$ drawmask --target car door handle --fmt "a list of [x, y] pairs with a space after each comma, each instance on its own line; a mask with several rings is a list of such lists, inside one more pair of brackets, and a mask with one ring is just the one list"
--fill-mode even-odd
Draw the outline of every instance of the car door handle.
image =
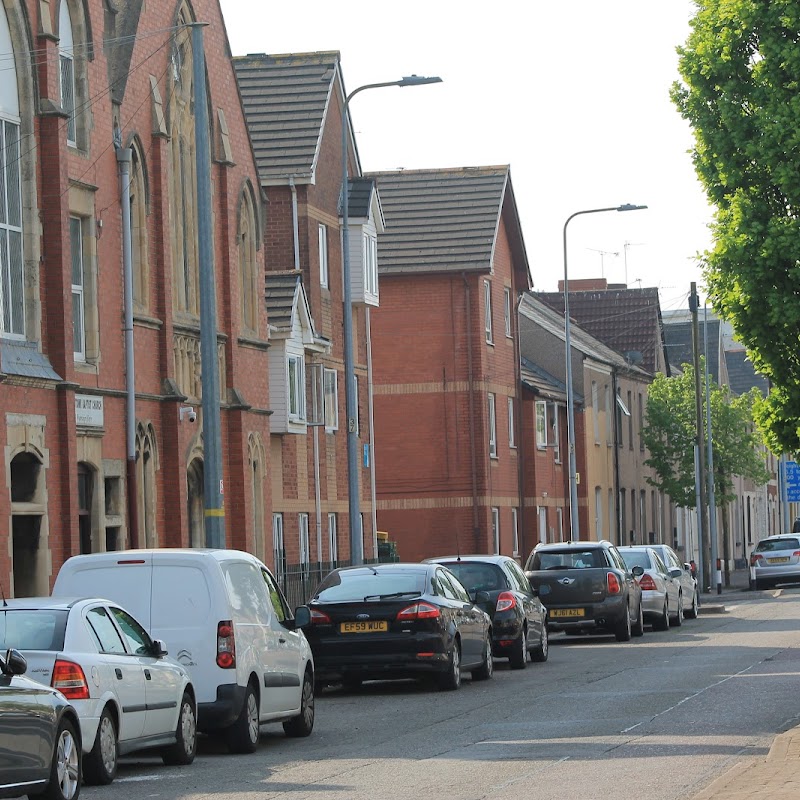
[[145, 668], [144, 673], [146, 680], [151, 680], [151, 674], [149, 670]]
[[117, 678], [117, 679], [122, 680], [123, 676], [122, 670], [118, 668], [115, 668], [115, 674]]

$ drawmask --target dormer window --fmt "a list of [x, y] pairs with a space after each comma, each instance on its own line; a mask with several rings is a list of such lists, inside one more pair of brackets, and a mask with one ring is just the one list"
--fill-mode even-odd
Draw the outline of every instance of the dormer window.
[[295, 421], [304, 421], [306, 417], [305, 398], [305, 373], [304, 358], [297, 356], [288, 356], [288, 380], [289, 418]]
[[364, 234], [363, 248], [364, 258], [364, 282], [365, 292], [372, 295], [377, 295], [378, 291], [377, 241], [377, 237], [370, 234]]

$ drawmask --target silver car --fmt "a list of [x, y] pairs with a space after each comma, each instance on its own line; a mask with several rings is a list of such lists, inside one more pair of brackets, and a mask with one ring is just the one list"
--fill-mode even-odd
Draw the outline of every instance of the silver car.
[[788, 534], [781, 534], [768, 537], [760, 541], [751, 554], [750, 565], [755, 571], [755, 588], [758, 589], [779, 583], [790, 583], [800, 581], [800, 536]]
[[699, 613], [699, 607], [700, 603], [698, 582], [694, 575], [690, 564], [682, 562], [673, 548], [664, 544], [654, 544], [649, 546], [656, 551], [670, 572], [681, 587], [685, 617], [689, 619], [696, 619]]
[[642, 607], [645, 621], [651, 623], [654, 630], [667, 630], [671, 623], [676, 626], [682, 625], [684, 616], [683, 599], [680, 584], [672, 575], [655, 549], [645, 546], [618, 547], [629, 570], [636, 566], [642, 567], [645, 573], [637, 579], [642, 590]]

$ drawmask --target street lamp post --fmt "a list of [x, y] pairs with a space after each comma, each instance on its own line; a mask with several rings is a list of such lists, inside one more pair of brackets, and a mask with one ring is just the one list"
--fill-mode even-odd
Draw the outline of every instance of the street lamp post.
[[385, 82], [362, 85], [346, 96], [342, 110], [342, 198], [341, 202], [343, 231], [342, 236], [342, 266], [344, 287], [343, 306], [345, 395], [346, 399], [349, 525], [351, 564], [363, 564], [363, 542], [360, 520], [358, 453], [358, 432], [356, 428], [357, 400], [355, 389], [355, 371], [353, 347], [352, 296], [349, 238], [349, 214], [348, 177], [349, 103], [356, 94], [366, 90], [394, 86], [401, 87], [422, 85], [441, 82], [442, 78], [411, 75], [396, 81]]
[[642, 205], [625, 204], [614, 207], [600, 208], [579, 211], [570, 215], [565, 222], [563, 229], [563, 248], [564, 270], [563, 290], [564, 296], [565, 331], [566, 377], [567, 411], [568, 431], [570, 530], [570, 541], [579, 541], [578, 516], [577, 477], [575, 442], [574, 399], [571, 363], [571, 328], [569, 308], [568, 264], [567, 251], [567, 228], [571, 220], [577, 216], [596, 213], [615, 211], [621, 212], [647, 209]]

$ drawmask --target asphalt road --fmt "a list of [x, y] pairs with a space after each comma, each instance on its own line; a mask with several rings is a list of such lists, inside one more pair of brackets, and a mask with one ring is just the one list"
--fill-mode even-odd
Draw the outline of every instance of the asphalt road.
[[142, 800], [153, 798], [240, 800], [277, 798], [327, 800], [429, 800], [472, 800], [515, 797], [542, 800], [603, 800], [620, 795], [662, 800], [689, 798], [740, 759], [766, 753], [775, 735], [800, 722], [800, 589], [724, 596], [728, 614], [703, 616], [664, 633], [647, 631], [644, 637], [622, 645], [607, 637], [552, 637], [549, 662], [513, 672], [497, 660], [494, 679], [474, 684], [467, 677], [458, 692], [439, 692], [409, 683], [371, 683], [355, 693], [329, 689], [317, 700], [317, 720], [310, 739], [286, 740], [279, 726], [265, 726], [257, 754], [231, 757], [214, 739], [202, 740], [196, 762], [188, 768], [165, 768], [157, 758], [124, 758], [116, 782], [109, 787], [84, 787], [85, 800]]

